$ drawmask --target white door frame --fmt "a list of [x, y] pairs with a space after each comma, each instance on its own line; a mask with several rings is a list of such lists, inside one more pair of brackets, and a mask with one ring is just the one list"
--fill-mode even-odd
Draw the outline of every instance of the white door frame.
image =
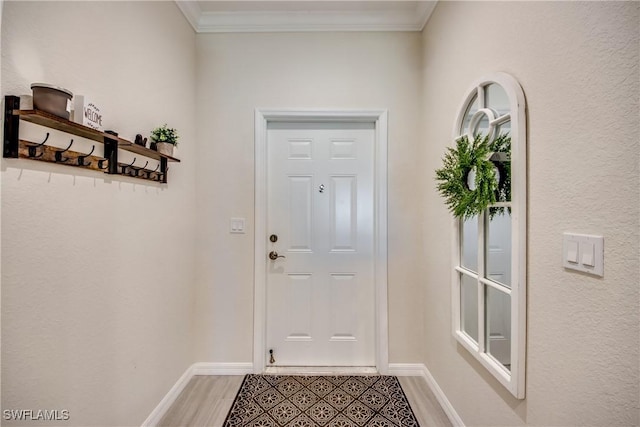
[[375, 352], [376, 368], [380, 374], [388, 374], [388, 314], [387, 291], [387, 172], [388, 114], [387, 110], [273, 110], [255, 109], [255, 224], [254, 245], [255, 249], [254, 260], [254, 326], [253, 367], [254, 373], [263, 373], [266, 368], [266, 287], [267, 253], [267, 128], [269, 122], [359, 122], [374, 123], [375, 134], [374, 169], [374, 270], [375, 292]]

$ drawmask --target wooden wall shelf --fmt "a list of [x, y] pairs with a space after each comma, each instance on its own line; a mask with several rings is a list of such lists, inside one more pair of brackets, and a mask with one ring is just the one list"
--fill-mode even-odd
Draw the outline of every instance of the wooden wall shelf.
[[[135, 144], [114, 134], [93, 129], [40, 110], [20, 110], [20, 98], [15, 96], [5, 96], [5, 113], [3, 157], [8, 158], [22, 158], [49, 162], [101, 171], [110, 174], [116, 174], [135, 177], [163, 183], [167, 182], [167, 162], [181, 162], [176, 158]], [[92, 140], [104, 145], [104, 157], [99, 157], [89, 153], [80, 153], [71, 150], [71, 145], [67, 150], [45, 145], [48, 134], [42, 143], [19, 140], [19, 128], [21, 120]], [[147, 158], [161, 162], [155, 170], [147, 169], [136, 164], [130, 165], [123, 164], [118, 162], [118, 148]]]

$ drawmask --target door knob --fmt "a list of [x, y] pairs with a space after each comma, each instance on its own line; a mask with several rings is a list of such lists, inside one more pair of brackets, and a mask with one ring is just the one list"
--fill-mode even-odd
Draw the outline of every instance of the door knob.
[[285, 256], [279, 255], [278, 254], [276, 251], [271, 251], [268, 255], [268, 257], [272, 260], [276, 260], [278, 258], [285, 258]]

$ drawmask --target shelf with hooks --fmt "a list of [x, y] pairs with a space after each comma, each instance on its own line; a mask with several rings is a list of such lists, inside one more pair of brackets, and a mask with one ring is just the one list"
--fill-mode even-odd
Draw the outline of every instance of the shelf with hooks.
[[[65, 119], [40, 110], [20, 110], [20, 98], [15, 96], [5, 96], [3, 158], [22, 158], [56, 163], [71, 166], [81, 167], [111, 174], [116, 174], [163, 183], [167, 183], [168, 162], [181, 162], [176, 158], [135, 144], [110, 131], [102, 132]], [[39, 125], [98, 142], [104, 147], [103, 158], [94, 153], [97, 145], [93, 145], [89, 153], [83, 153], [72, 150], [73, 144], [73, 138], [66, 149], [45, 145], [49, 137], [48, 131], [41, 142], [33, 142], [19, 139], [19, 128], [21, 120]], [[118, 163], [118, 149], [128, 151], [137, 155], [131, 164]], [[149, 158], [160, 162], [155, 169], [147, 169]], [[135, 165], [139, 155], [147, 159], [144, 166]], [[140, 163], [146, 161], [142, 159]]]

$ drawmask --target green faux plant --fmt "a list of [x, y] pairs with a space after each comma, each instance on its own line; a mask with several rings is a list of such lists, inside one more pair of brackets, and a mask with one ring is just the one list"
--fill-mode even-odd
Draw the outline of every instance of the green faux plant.
[[[510, 200], [510, 162], [502, 163], [500, 172], [502, 179], [498, 182], [495, 172], [496, 165], [488, 159], [493, 152], [510, 153], [510, 138], [509, 134], [502, 134], [493, 141], [489, 143], [489, 137], [478, 134], [471, 143], [466, 135], [456, 139], [456, 148], [449, 148], [443, 159], [443, 167], [436, 170], [437, 189], [444, 198], [447, 206], [456, 218], [468, 219], [475, 216], [486, 210], [493, 202]], [[475, 170], [474, 189], [470, 189], [467, 183], [468, 174]]]
[[162, 142], [168, 143], [177, 146], [179, 137], [175, 128], [168, 128], [167, 124], [162, 125], [164, 126], [158, 127], [151, 131], [151, 140], [157, 143]]

